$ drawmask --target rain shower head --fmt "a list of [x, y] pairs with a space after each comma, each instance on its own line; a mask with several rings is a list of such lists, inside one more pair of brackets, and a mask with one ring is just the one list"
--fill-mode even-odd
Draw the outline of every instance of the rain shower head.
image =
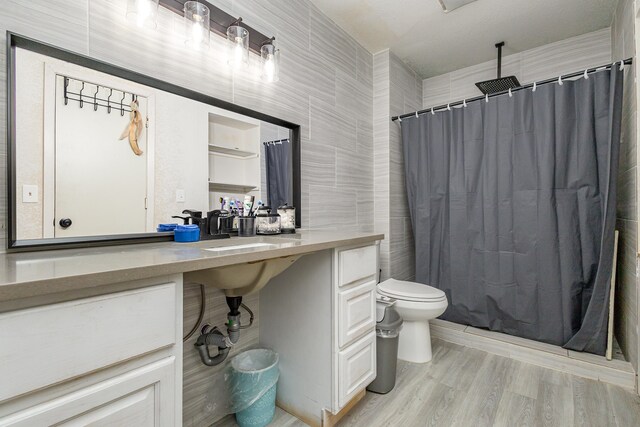
[[519, 87], [520, 85], [518, 79], [514, 76], [501, 77], [501, 70], [502, 48], [505, 43], [501, 42], [495, 45], [498, 50], [497, 78], [476, 83], [477, 86], [484, 95], [492, 94]]

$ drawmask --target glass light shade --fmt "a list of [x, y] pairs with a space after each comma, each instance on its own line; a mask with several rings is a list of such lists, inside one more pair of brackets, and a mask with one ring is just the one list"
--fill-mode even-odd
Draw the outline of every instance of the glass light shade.
[[208, 7], [196, 1], [186, 1], [184, 4], [184, 17], [186, 28], [186, 44], [191, 47], [199, 50], [204, 49], [208, 49], [210, 42], [210, 11]]
[[271, 83], [272, 82], [277, 82], [279, 79], [279, 62], [280, 50], [275, 48], [274, 44], [270, 43], [262, 46], [261, 49], [262, 74], [261, 77], [263, 81]]
[[157, 27], [157, 17], [159, 0], [127, 0], [127, 8], [126, 15], [128, 20], [134, 23], [139, 27], [144, 27], [154, 29]]
[[229, 47], [228, 62], [231, 67], [235, 69], [243, 67], [248, 65], [249, 57], [249, 31], [242, 27], [237, 25], [233, 25], [227, 28], [227, 36]]

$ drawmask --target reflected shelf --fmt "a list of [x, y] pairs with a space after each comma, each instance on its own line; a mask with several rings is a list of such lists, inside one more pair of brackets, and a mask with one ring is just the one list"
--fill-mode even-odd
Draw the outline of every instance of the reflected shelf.
[[254, 191], [259, 191], [260, 189], [258, 185], [248, 184], [225, 183], [221, 182], [217, 182], [209, 181], [209, 186], [210, 190], [213, 189], [220, 191], [226, 192], [241, 193], [248, 193]]
[[232, 148], [225, 147], [219, 145], [209, 144], [209, 150], [210, 154], [223, 154], [240, 158], [254, 158], [259, 155], [255, 152], [248, 151]]

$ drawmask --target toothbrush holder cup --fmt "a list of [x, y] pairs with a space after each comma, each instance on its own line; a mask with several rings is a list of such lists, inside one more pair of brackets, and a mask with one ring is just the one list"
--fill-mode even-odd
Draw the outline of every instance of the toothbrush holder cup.
[[238, 237], [251, 237], [256, 235], [256, 218], [251, 216], [237, 216], [238, 226]]

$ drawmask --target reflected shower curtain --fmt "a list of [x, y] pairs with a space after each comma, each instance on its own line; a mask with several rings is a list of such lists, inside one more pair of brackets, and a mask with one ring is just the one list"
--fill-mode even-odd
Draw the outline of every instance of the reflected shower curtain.
[[514, 92], [512, 97], [505, 95], [469, 103], [467, 107], [404, 119], [401, 124], [407, 192], [415, 240], [416, 281], [442, 289], [447, 295], [449, 306], [442, 318], [455, 322], [507, 333], [576, 350], [603, 354], [605, 350], [616, 208], [616, 186], [621, 120], [623, 71], [614, 69], [594, 73], [587, 79], [538, 86], [534, 93], [530, 88]]
[[278, 207], [287, 204], [291, 205], [292, 201], [290, 195], [290, 181], [289, 177], [290, 165], [290, 155], [291, 149], [289, 140], [283, 140], [276, 142], [264, 143], [268, 202], [274, 213]]

